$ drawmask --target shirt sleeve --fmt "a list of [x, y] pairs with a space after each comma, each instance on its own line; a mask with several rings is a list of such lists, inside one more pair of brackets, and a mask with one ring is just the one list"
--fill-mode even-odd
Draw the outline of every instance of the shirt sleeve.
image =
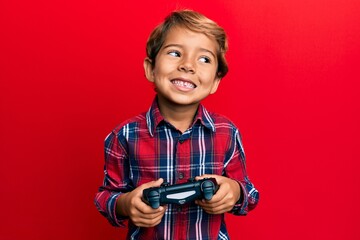
[[259, 199], [259, 193], [250, 180], [247, 174], [246, 168], [246, 164], [245, 155], [240, 135], [238, 130], [236, 129], [233, 137], [232, 144], [230, 148], [230, 157], [226, 160], [225, 165], [225, 176], [235, 180], [239, 183], [241, 190], [241, 196], [239, 200], [234, 207], [230, 212], [235, 215], [246, 215], [251, 210], [255, 208], [258, 203]]
[[125, 217], [121, 217], [116, 215], [116, 204], [117, 200], [121, 194], [131, 191], [133, 188], [130, 183], [129, 176], [129, 169], [128, 156], [126, 148], [124, 142], [121, 142], [117, 133], [113, 132], [106, 137], [105, 142], [105, 151], [104, 178], [103, 185], [99, 189], [95, 197], [94, 201], [97, 208], [100, 213], [107, 218], [110, 223], [114, 226], [118, 226], [125, 227], [125, 221], [129, 218]]

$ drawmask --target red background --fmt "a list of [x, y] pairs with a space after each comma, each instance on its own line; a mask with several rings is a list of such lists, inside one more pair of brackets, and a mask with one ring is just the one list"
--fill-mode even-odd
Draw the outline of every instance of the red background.
[[154, 95], [151, 85], [145, 80], [142, 65], [148, 33], [174, 8], [189, 8], [200, 11], [223, 26], [229, 35], [230, 49], [228, 55], [230, 72], [223, 80], [217, 93], [205, 101], [206, 108], [227, 115], [241, 129], [247, 154], [248, 172], [261, 194], [259, 206], [246, 217], [226, 216], [232, 239], [360, 239], [359, 223], [360, 209], [359, 144], [360, 16], [360, 2], [356, 0], [343, 0], [291, 1], [285, 0], [199, 1], [87, 1], [53, 0], [16, 1], [2, 0], [0, 4], [0, 124], [1, 162], [0, 175], [1, 189], [0, 239], [122, 239], [126, 230], [111, 227], [97, 211], [93, 203], [94, 195], [103, 178], [103, 140], [113, 127], [125, 119], [148, 109]]

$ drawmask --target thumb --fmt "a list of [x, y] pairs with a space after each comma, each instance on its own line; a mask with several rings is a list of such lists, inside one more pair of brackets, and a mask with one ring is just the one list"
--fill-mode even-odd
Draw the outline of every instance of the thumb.
[[152, 187], [158, 187], [164, 182], [163, 178], [159, 178], [158, 180], [154, 181], [152, 181], [152, 185], [153, 183]]
[[151, 181], [147, 183], [146, 183], [142, 186], [145, 188], [154, 187], [158, 187], [164, 182], [163, 178], [159, 178], [159, 179], [155, 181]]

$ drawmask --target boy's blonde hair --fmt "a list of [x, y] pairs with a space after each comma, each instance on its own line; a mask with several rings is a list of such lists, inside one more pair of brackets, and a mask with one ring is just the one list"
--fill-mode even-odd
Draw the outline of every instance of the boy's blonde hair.
[[226, 75], [228, 71], [228, 67], [227, 62], [225, 58], [225, 54], [228, 48], [228, 43], [226, 34], [223, 28], [218, 25], [218, 24], [199, 13], [191, 10], [173, 11], [169, 16], [165, 18], [165, 21], [156, 27], [152, 32], [147, 42], [146, 50], [147, 56], [151, 61], [153, 66], [155, 65], [155, 59], [166, 38], [167, 34], [172, 27], [177, 26], [185, 27], [194, 32], [202, 33], [211, 38], [215, 39], [218, 44], [218, 48], [217, 53], [218, 62], [217, 77], [222, 78]]

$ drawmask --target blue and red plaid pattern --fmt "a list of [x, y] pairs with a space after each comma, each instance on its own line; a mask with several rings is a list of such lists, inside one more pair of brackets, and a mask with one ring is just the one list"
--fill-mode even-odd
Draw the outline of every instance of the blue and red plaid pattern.
[[[123, 193], [128, 192], [144, 183], [162, 178], [171, 184], [186, 182], [190, 178], [206, 174], [213, 174], [222, 175], [238, 181], [242, 189], [243, 195], [242, 202], [237, 203], [231, 212], [236, 215], [245, 215], [258, 204], [259, 194], [247, 176], [245, 162], [245, 156], [239, 132], [235, 125], [223, 116], [213, 113], [209, 113], [204, 107], [200, 105], [191, 127], [183, 133], [179, 131], [169, 123], [165, 121], [159, 110], [156, 98], [148, 112], [141, 114], [122, 123], [111, 132], [105, 140], [105, 164], [104, 171], [105, 175], [104, 182], [96, 196], [95, 203], [99, 211], [115, 226], [124, 226], [128, 219], [115, 215], [116, 200]], [[128, 239], [229, 239], [224, 220], [223, 214], [217, 215], [208, 214], [195, 204], [182, 205], [184, 206], [169, 205], [161, 222], [158, 226], [151, 228], [138, 228], [129, 221], [128, 226]]]

